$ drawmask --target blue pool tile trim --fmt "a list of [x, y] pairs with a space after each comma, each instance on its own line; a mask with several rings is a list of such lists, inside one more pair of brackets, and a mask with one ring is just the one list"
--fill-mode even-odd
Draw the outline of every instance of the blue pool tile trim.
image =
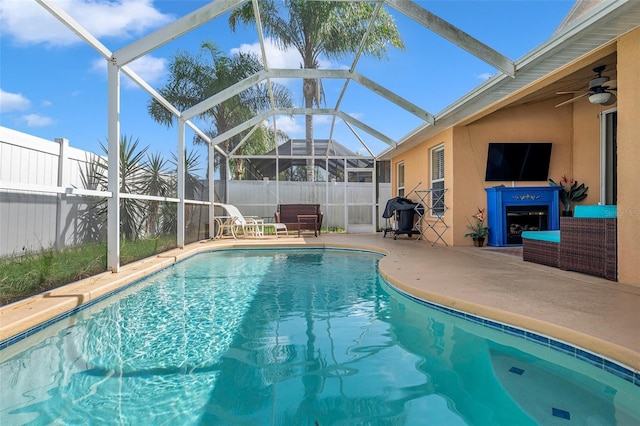
[[543, 345], [544, 346], [550, 346], [550, 339], [544, 336], [528, 331], [527, 332], [526, 330], [525, 335], [526, 340], [533, 341]]
[[631, 369], [625, 366], [578, 347], [569, 344], [531, 331], [464, 312], [418, 298], [399, 289], [385, 281], [389, 287], [401, 295], [418, 303], [429, 307], [438, 311], [446, 313], [511, 335], [522, 338], [579, 359], [617, 376], [639, 387], [640, 387], [640, 372], [635, 372]]
[[567, 354], [573, 354], [575, 353], [575, 349], [574, 347], [563, 342], [556, 341], [551, 339], [550, 343], [551, 347], [556, 350]]
[[526, 371], [522, 369], [517, 367], [511, 367], [508, 371], [518, 375], [521, 375]]
[[563, 419], [570, 420], [570, 412], [560, 409], [553, 407], [552, 408], [552, 414], [555, 418], [556, 417]]
[[[582, 360], [630, 382], [640, 388], [640, 372], [635, 372], [625, 366], [569, 344], [523, 329], [471, 314], [431, 302], [423, 300], [402, 291], [381, 278], [392, 289], [401, 295], [418, 303], [439, 311], [509, 334], [546, 346]], [[122, 287], [97, 298], [12, 337], [0, 342], [0, 351], [38, 332], [51, 325], [99, 302], [167, 269], [174, 265], [175, 263], [158, 270], [153, 273], [132, 282]], [[303, 250], [323, 250], [361, 252], [383, 256], [380, 252], [356, 249], [324, 248], [309, 248]], [[205, 251], [200, 253], [215, 252], [233, 250], [248, 250], [244, 248], [226, 248], [222, 249]], [[250, 250], [273, 250], [273, 248], [262, 248]], [[301, 250], [296, 248], [278, 250]]]

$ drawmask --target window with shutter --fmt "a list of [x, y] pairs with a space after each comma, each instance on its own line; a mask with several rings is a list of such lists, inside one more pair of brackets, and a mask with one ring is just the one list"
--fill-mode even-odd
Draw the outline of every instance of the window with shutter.
[[439, 146], [431, 150], [431, 216], [442, 216], [445, 210], [444, 193], [445, 186], [444, 175], [444, 146]]
[[400, 197], [404, 197], [405, 190], [404, 185], [405, 187], [404, 178], [404, 162], [400, 162], [397, 166], [397, 196]]

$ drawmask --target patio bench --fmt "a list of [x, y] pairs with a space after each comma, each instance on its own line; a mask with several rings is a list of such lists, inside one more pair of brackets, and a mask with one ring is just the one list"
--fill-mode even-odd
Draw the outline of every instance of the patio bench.
[[[319, 233], [322, 225], [323, 218], [323, 214], [320, 210], [320, 204], [279, 204], [274, 215], [275, 221], [277, 223], [284, 223], [288, 230], [296, 230], [300, 231], [300, 228], [312, 230]], [[303, 220], [302, 226], [298, 216], [316, 216], [315, 229], [309, 229], [308, 220]]]

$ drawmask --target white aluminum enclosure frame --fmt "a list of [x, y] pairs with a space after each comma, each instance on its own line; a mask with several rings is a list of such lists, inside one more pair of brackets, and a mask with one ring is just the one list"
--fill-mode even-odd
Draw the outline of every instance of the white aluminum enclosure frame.
[[[228, 138], [251, 128], [266, 119], [279, 114], [328, 115], [341, 119], [346, 123], [357, 127], [391, 146], [396, 146], [398, 142], [340, 110], [340, 103], [347, 85], [353, 80], [422, 119], [427, 126], [433, 126], [436, 120], [433, 115], [355, 71], [362, 49], [356, 55], [350, 70], [286, 70], [270, 69], [264, 46], [264, 38], [259, 17], [259, 1], [252, 0], [257, 18], [257, 31], [265, 67], [263, 71], [217, 94], [186, 111], [179, 111], [126, 65], [132, 61], [245, 3], [248, 0], [215, 0], [193, 12], [129, 44], [116, 52], [112, 52], [52, 0], [34, 0], [103, 56], [109, 62], [108, 73], [108, 145], [109, 167], [108, 230], [108, 269], [118, 273], [120, 265], [119, 241], [120, 237], [119, 216], [119, 203], [124, 194], [120, 194], [118, 182], [120, 131], [119, 111], [120, 93], [120, 72], [123, 72], [176, 117], [178, 122], [178, 227], [177, 243], [179, 247], [184, 246], [184, 204], [188, 201], [184, 199], [184, 148], [185, 126], [189, 126], [212, 147], [209, 154], [215, 149], [228, 160], [229, 155], [216, 146]], [[340, 78], [345, 80], [345, 86], [335, 107], [331, 109], [313, 109], [295, 108], [288, 110], [276, 110], [272, 101], [272, 109], [248, 120], [242, 125], [222, 134], [211, 140], [189, 120], [201, 112], [260, 82], [266, 81], [271, 91], [271, 78]], [[386, 4], [500, 70], [510, 77], [515, 77], [516, 66], [513, 61], [436, 16], [412, 1], [404, 0], [378, 0], [373, 17], [377, 15], [382, 5]]]

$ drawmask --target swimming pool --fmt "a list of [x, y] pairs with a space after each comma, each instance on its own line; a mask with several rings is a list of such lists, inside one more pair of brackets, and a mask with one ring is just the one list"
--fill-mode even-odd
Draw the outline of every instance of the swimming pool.
[[341, 250], [230, 250], [199, 254], [162, 271], [60, 321], [0, 352], [0, 376], [4, 382], [0, 396], [0, 418], [8, 424], [271, 424], [275, 425], [408, 424], [482, 425], [573, 424], [637, 424], [640, 420], [640, 387], [563, 353], [431, 307], [399, 294], [377, 275], [378, 254]]

